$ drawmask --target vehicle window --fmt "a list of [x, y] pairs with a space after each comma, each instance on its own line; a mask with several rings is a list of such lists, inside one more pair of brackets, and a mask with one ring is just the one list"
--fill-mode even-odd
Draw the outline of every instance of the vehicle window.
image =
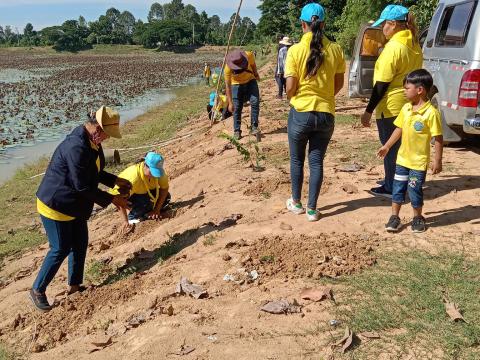
[[378, 57], [381, 51], [385, 47], [386, 39], [381, 29], [371, 28], [373, 29], [368, 29], [364, 32], [360, 54], [360, 56], [365, 56]]
[[423, 45], [426, 39], [428, 32], [428, 28], [424, 30], [420, 33], [419, 40], [420, 47], [423, 47]]
[[[440, 3], [435, 11], [434, 15], [431, 21], [429, 27], [425, 30], [427, 30], [427, 34], [424, 36], [428, 36], [428, 34], [432, 34], [427, 38], [422, 41], [426, 43], [426, 47], [427, 47], [431, 48], [433, 44], [433, 40], [438, 26], [438, 23], [442, 14], [442, 12], [444, 5], [443, 3]], [[422, 45], [423, 47], [423, 43], [421, 43]], [[430, 30], [428, 29], [431, 28]]]
[[463, 3], [454, 6], [446, 7], [443, 16], [437, 37], [436, 46], [445, 46], [460, 47], [464, 45], [468, 36], [468, 32], [476, 3], [475, 1], [471, 1]]

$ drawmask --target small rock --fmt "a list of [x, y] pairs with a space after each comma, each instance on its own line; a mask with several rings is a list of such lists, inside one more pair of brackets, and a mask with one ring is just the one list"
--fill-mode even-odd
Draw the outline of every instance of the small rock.
[[283, 222], [281, 222], [280, 225], [280, 229], [288, 231], [291, 231], [293, 229], [292, 226]]
[[37, 343], [35, 343], [32, 348], [32, 352], [35, 353], [39, 353], [45, 351], [45, 345]]
[[223, 260], [225, 261], [229, 261], [231, 260], [231, 256], [228, 254], [224, 254], [222, 257]]
[[342, 186], [342, 190], [346, 192], [348, 194], [357, 194], [359, 192], [357, 187], [351, 184], [346, 184]]
[[251, 256], [249, 255], [246, 256], [242, 259], [240, 263], [241, 263], [242, 266], [246, 264], [252, 260]]
[[110, 245], [107, 244], [102, 242], [99, 247], [100, 252], [101, 251], [104, 251], [110, 249]]
[[156, 308], [158, 303], [158, 296], [155, 296], [154, 298], [150, 300], [147, 306], [147, 310], [152, 310]]
[[166, 310], [166, 314], [169, 316], [173, 316], [174, 314], [174, 309], [172, 305], [170, 304]]

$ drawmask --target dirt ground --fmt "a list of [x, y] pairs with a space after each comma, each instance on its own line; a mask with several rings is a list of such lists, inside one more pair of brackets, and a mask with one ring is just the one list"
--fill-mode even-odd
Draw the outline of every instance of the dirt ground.
[[[422, 250], [435, 254], [446, 250], [457, 251], [478, 259], [480, 255], [478, 243], [480, 233], [479, 208], [480, 188], [479, 149], [457, 146], [445, 148], [443, 173], [430, 177], [426, 187], [426, 212], [429, 228], [425, 234], [413, 235], [407, 226], [397, 235], [388, 235], [382, 230], [389, 215], [389, 201], [371, 196], [367, 192], [381, 177], [383, 167], [373, 156], [361, 163], [361, 152], [378, 146], [376, 128], [363, 129], [354, 124], [338, 124], [326, 158], [324, 186], [318, 203], [323, 218], [315, 223], [309, 223], [304, 216], [295, 216], [285, 210], [285, 201], [289, 196], [289, 171], [286, 127], [288, 108], [286, 100], [277, 100], [272, 65], [262, 68], [260, 125], [263, 134], [261, 145], [266, 156], [265, 171], [254, 171], [218, 134], [232, 131], [232, 119], [209, 128], [208, 119], [203, 114], [180, 133], [193, 135], [160, 149], [166, 157], [166, 168], [171, 177], [171, 190], [175, 204], [168, 218], [155, 222], [141, 223], [131, 235], [119, 236], [120, 216], [111, 209], [100, 212], [90, 222], [90, 243], [87, 264], [94, 263], [117, 269], [107, 281], [68, 298], [60, 294], [66, 287], [66, 263], [62, 267], [46, 294], [58, 304], [49, 314], [40, 314], [33, 309], [26, 296], [48, 247], [44, 245], [6, 263], [0, 275], [6, 281], [0, 285], [0, 339], [25, 357], [33, 359], [244, 359], [301, 359], [342, 358], [340, 352], [330, 346], [343, 335], [343, 329], [317, 330], [332, 319], [334, 303], [329, 300], [316, 303], [300, 299], [302, 288], [319, 286], [322, 277], [334, 278], [348, 275], [374, 265], [381, 254], [389, 251]], [[266, 302], [279, 299], [295, 300], [303, 307], [301, 313], [277, 315], [259, 311]], [[199, 299], [174, 293], [182, 276], [208, 291], [208, 297]], [[362, 100], [349, 100], [343, 91], [337, 101], [338, 115], [360, 115], [365, 104]], [[341, 167], [356, 162], [364, 166], [359, 172], [342, 172]], [[412, 214], [406, 206], [401, 217], [407, 225]]]

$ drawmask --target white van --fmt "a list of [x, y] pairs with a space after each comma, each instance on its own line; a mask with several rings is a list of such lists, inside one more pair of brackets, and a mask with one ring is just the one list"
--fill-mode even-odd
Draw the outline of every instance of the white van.
[[[432, 75], [435, 82], [430, 95], [432, 103], [440, 110], [444, 129], [444, 138], [446, 142], [454, 142], [462, 140], [467, 134], [480, 135], [480, 8], [477, 0], [440, 0], [429, 27], [420, 36], [420, 41], [423, 46], [424, 66]], [[384, 46], [386, 41], [380, 28], [373, 28], [368, 25], [361, 29], [360, 34], [356, 41], [352, 60], [350, 65], [349, 84], [349, 97], [369, 97], [373, 88], [373, 73], [375, 62]]]

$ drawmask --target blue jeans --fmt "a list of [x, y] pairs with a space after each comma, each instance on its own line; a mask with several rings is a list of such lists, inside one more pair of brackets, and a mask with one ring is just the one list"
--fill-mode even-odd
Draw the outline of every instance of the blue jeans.
[[422, 187], [426, 178], [426, 171], [413, 170], [397, 164], [393, 183], [392, 202], [399, 204], [403, 204], [405, 201], [405, 194], [408, 193], [412, 207], [415, 209], [421, 208], [424, 204], [423, 199], [423, 191]]
[[88, 242], [88, 229], [86, 220], [57, 221], [41, 216], [42, 221], [49, 241], [50, 249], [46, 256], [35, 281], [33, 285], [33, 289], [39, 292], [44, 293], [47, 287], [58, 271], [65, 258], [68, 256], [68, 281], [69, 285], [79, 285], [83, 283], [84, 268]]
[[[147, 214], [153, 210], [153, 204], [148, 194], [133, 194], [128, 200], [131, 204], [131, 209], [128, 215], [128, 220], [138, 219], [142, 220], [146, 218]], [[170, 204], [171, 196], [169, 192], [164, 203], [161, 210], [163, 210]], [[155, 191], [152, 192], [155, 193]]]
[[236, 85], [232, 85], [232, 98], [234, 109], [233, 115], [234, 119], [234, 131], [241, 132], [241, 117], [244, 103], [249, 100], [251, 107], [251, 127], [258, 127], [258, 123], [260, 98], [258, 85], [256, 80], [252, 80], [246, 84]]
[[288, 137], [290, 153], [290, 168], [292, 188], [292, 198], [296, 201], [300, 201], [304, 176], [304, 167], [306, 148], [308, 142], [308, 159], [310, 171], [308, 209], [316, 209], [319, 195], [323, 179], [323, 162], [329, 142], [332, 136], [334, 129], [334, 117], [331, 113], [317, 112], [298, 112], [293, 108], [291, 108], [288, 120]]
[[[397, 143], [392, 146], [387, 154], [384, 159], [385, 184], [384, 185], [385, 190], [392, 193], [394, 175], [395, 175], [396, 160], [398, 151], [401, 143], [400, 139]], [[393, 133], [396, 127], [393, 123], [397, 117], [389, 118], [383, 118], [383, 115], [381, 119], [376, 120], [380, 141], [383, 146], [389, 139]]]

